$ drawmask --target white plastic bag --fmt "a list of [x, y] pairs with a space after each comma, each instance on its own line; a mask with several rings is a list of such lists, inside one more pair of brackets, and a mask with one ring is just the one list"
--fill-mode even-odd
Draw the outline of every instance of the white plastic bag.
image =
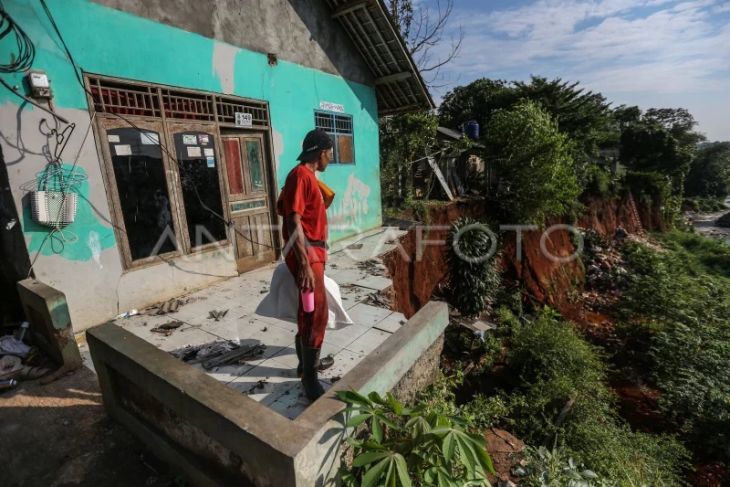
[[[276, 268], [273, 273], [268, 294], [256, 309], [256, 313], [262, 316], [275, 318], [288, 321], [296, 322], [298, 309], [298, 290], [294, 278], [285, 263], [281, 262]], [[338, 283], [324, 275], [329, 312], [328, 329], [336, 329], [353, 323], [343, 306]]]

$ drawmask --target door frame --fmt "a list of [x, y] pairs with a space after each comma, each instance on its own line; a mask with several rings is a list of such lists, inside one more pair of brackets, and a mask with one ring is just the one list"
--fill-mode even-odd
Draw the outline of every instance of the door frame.
[[[276, 202], [279, 194], [271, 132], [271, 127], [264, 129], [235, 127], [230, 125], [220, 125], [221, 146], [225, 137], [246, 138], [258, 138], [261, 144], [262, 166], [264, 173], [264, 182], [266, 190], [258, 195], [254, 195], [238, 199], [230, 199], [227, 209], [231, 223], [233, 218], [230, 209], [230, 202], [237, 201], [244, 201], [263, 197], [267, 199], [269, 220], [271, 224], [272, 261], [280, 259], [282, 251], [281, 234], [279, 226], [279, 217], [276, 211]], [[250, 187], [250, 182], [248, 177], [244, 172], [243, 181], [245, 187]], [[236, 244], [232, 240], [234, 255], [238, 263]], [[226, 197], [228, 197], [228, 182], [226, 169]], [[238, 274], [251, 270], [254, 266], [248, 269], [240, 269]], [[225, 151], [221, 151], [221, 157], [226, 158]], [[240, 162], [244, 163], [244, 157], [242, 153]], [[228, 161], [223, 161], [227, 168]]]

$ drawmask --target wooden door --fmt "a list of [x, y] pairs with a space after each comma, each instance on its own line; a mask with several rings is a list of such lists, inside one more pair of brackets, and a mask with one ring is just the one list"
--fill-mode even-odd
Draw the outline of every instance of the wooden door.
[[271, 262], [276, 259], [270, 208], [271, 200], [268, 179], [269, 164], [262, 134], [247, 134], [245, 135], [224, 135], [222, 139], [227, 178], [227, 195], [232, 224], [235, 229], [235, 248], [238, 271], [243, 272]]

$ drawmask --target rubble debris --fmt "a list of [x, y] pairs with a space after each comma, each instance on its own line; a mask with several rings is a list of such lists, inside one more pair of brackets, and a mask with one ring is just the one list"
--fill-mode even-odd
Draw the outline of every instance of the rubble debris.
[[153, 328], [149, 331], [156, 333], [161, 334], [165, 336], [170, 336], [177, 328], [181, 327], [184, 323], [180, 321], [175, 320], [171, 320], [171, 321], [164, 323]]
[[371, 293], [366, 297], [365, 302], [367, 304], [378, 307], [390, 310], [392, 307], [392, 287], [389, 287], [381, 291], [378, 291]]
[[239, 349], [239, 345], [230, 341], [217, 341], [210, 343], [194, 346], [189, 345], [181, 349], [169, 352], [175, 357], [187, 363], [192, 364], [199, 363], [211, 358], [218, 356], [235, 349]]
[[331, 384], [333, 384], [341, 380], [341, 376], [335, 376], [329, 379]]
[[24, 343], [14, 336], [10, 335], [0, 337], [0, 355], [14, 355], [24, 359], [31, 351], [31, 347]]
[[229, 310], [225, 309], [226, 310], [210, 310], [209, 313], [208, 319], [213, 319], [218, 322], [221, 318], [225, 317]]
[[261, 344], [257, 344], [249, 347], [241, 347], [221, 354], [213, 358], [209, 358], [202, 363], [203, 368], [207, 370], [222, 366], [236, 364], [242, 365], [247, 360], [253, 359], [264, 353], [266, 349], [266, 345]]
[[268, 331], [268, 327], [265, 326], [263, 329], [260, 330], [263, 332], [264, 332]]
[[7, 355], [0, 357], [0, 379], [12, 378], [23, 368], [22, 363], [20, 357], [13, 355]]
[[359, 250], [363, 248], [363, 244], [361, 243], [354, 243], [349, 245], [345, 248], [349, 249], [354, 250]]
[[363, 261], [357, 262], [357, 268], [362, 271], [366, 272], [368, 275], [375, 276], [386, 277], [386, 273], [387, 269], [379, 260], [375, 259], [368, 259]]
[[256, 389], [258, 389], [262, 390], [268, 382], [264, 379], [262, 379], [252, 386], [244, 393], [249, 394], [250, 394], [254, 393]]

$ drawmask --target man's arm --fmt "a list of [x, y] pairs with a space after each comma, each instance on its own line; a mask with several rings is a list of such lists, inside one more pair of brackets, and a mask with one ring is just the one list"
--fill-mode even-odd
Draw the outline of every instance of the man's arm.
[[314, 275], [307, 257], [307, 253], [304, 233], [301, 224], [301, 216], [297, 213], [290, 213], [285, 219], [290, 239], [294, 239], [292, 250], [299, 265], [299, 274], [297, 277], [298, 284], [300, 289], [314, 290]]

